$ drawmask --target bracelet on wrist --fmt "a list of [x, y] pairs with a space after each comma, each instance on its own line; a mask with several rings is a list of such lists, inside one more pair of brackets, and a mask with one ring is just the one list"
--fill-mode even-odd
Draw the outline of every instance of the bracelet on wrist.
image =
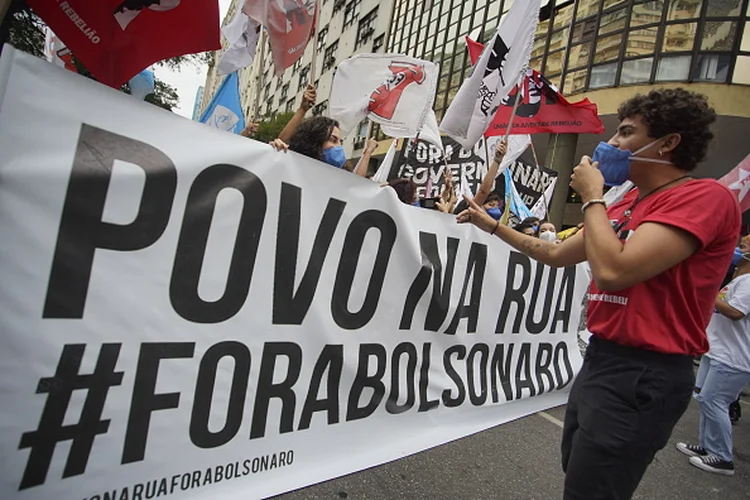
[[500, 225], [500, 221], [499, 220], [496, 222], [496, 226], [495, 226], [490, 234], [492, 235], [496, 235], [495, 234]]
[[605, 206], [606, 209], [606, 201], [603, 199], [593, 199], [584, 203], [581, 208], [581, 212], [583, 213], [587, 210], [586, 209], [593, 205], [597, 204], [601, 204]]

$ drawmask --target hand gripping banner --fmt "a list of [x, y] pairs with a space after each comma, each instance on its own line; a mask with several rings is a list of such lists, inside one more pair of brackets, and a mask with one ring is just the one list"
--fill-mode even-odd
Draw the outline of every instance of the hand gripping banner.
[[182, 118], [5, 46], [0, 65], [0, 323], [4, 347], [0, 352], [0, 497], [4, 499], [242, 499], [266, 497], [390, 461], [562, 403], [581, 362], [577, 344], [577, 326], [587, 277], [578, 267], [554, 269], [537, 264], [474, 227], [456, 225], [454, 217], [401, 204], [392, 190], [293, 153], [277, 153], [266, 145]]

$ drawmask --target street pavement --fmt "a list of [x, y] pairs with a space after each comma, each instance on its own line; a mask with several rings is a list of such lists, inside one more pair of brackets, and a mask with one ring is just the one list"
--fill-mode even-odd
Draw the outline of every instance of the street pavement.
[[[564, 406], [538, 413], [393, 462], [276, 497], [281, 500], [324, 499], [336, 500], [417, 499], [561, 499], [564, 476], [559, 465], [560, 457], [559, 445]], [[743, 396], [743, 419], [734, 427], [735, 473], [733, 477], [721, 476], [701, 471], [688, 463], [688, 458], [674, 448], [677, 441], [696, 443], [699, 415], [698, 405], [694, 400], [674, 431], [669, 443], [656, 457], [635, 494], [636, 499], [680, 500], [697, 499], [750, 499], [750, 398]]]

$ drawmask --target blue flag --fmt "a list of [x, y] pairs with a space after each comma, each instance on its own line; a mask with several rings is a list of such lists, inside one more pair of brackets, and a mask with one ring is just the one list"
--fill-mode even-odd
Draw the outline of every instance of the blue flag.
[[228, 75], [224, 80], [207, 108], [199, 120], [200, 122], [219, 129], [238, 134], [245, 128], [245, 122], [240, 99], [238, 74], [235, 72]]
[[513, 213], [521, 220], [534, 216], [522, 200], [518, 192], [512, 179], [512, 175], [508, 168], [503, 173], [505, 184], [505, 199], [512, 213]]
[[153, 71], [146, 69], [133, 77], [129, 82], [130, 91], [132, 96], [136, 97], [137, 99], [142, 100], [149, 94], [153, 93], [155, 88], [155, 77]]

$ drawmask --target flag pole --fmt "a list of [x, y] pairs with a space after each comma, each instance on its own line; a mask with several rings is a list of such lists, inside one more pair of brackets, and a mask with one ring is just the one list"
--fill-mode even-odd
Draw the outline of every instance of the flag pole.
[[[260, 57], [257, 61], [258, 74], [254, 108], [255, 108], [254, 115], [254, 121], [258, 120], [260, 116], [260, 98], [261, 90], [265, 82], [263, 82], [265, 73], [264, 74], [265, 50], [267, 41], [266, 32], [262, 26], [260, 26], [259, 40], [261, 47]], [[260, 40], [261, 36], [263, 40]]]
[[316, 80], [315, 76], [317, 71], [318, 41], [319, 29], [320, 6], [320, 2], [316, 0], [315, 7], [314, 23], [313, 34], [313, 40], [312, 58], [310, 70], [309, 83], [314, 85], [314, 83]]

